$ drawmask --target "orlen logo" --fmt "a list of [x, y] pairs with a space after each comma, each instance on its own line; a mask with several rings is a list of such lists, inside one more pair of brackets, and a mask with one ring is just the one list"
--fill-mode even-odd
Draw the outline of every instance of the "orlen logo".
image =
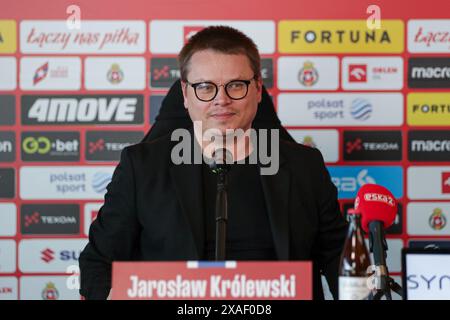
[[349, 77], [348, 81], [351, 82], [367, 82], [367, 65], [365, 64], [351, 64], [347, 67], [349, 68], [349, 72], [348, 73]]
[[442, 172], [442, 193], [446, 194], [450, 193], [450, 172]]
[[372, 193], [368, 193], [364, 195], [364, 199], [367, 201], [375, 202], [379, 202], [387, 204], [392, 207], [395, 207], [395, 203], [393, 198], [389, 196], [387, 196], [383, 194]]
[[44, 249], [46, 250], [41, 251], [41, 260], [47, 263], [49, 263], [54, 260], [55, 256], [54, 258], [55, 253], [54, 251], [48, 248]]
[[195, 34], [205, 28], [203, 27], [205, 26], [184, 26], [183, 29], [183, 35], [184, 43], [186, 44], [190, 39]]

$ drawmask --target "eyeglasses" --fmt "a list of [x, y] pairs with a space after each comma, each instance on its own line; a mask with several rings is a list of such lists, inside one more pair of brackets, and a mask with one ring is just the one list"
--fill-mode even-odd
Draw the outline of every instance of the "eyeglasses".
[[217, 95], [219, 87], [223, 86], [228, 97], [234, 100], [240, 100], [246, 97], [248, 91], [248, 87], [252, 80], [256, 79], [256, 76], [254, 76], [248, 80], [233, 80], [225, 84], [219, 85], [219, 86], [212, 82], [208, 81], [204, 82], [192, 83], [186, 81], [186, 84], [194, 88], [195, 95], [200, 101], [207, 102], [212, 101]]

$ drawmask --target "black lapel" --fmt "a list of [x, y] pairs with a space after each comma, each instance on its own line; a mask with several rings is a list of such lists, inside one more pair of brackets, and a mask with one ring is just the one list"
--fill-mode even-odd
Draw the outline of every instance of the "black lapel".
[[280, 166], [277, 173], [273, 175], [260, 175], [266, 205], [273, 235], [276, 252], [279, 260], [289, 260], [289, 222], [288, 218], [289, 214], [290, 176], [287, 166], [283, 166], [284, 158], [280, 151]]
[[[184, 215], [190, 228], [192, 237], [195, 244], [195, 251], [196, 259], [199, 260], [203, 258], [205, 236], [204, 233], [203, 197], [202, 176], [202, 164], [180, 164], [178, 165], [172, 165], [170, 170], [171, 176], [176, 192], [176, 197], [180, 202]], [[191, 139], [194, 139], [194, 137], [191, 130]]]

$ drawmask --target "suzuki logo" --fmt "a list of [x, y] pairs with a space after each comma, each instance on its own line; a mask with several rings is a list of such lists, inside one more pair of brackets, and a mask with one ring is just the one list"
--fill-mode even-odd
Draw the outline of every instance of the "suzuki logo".
[[41, 260], [42, 260], [47, 263], [52, 262], [50, 261], [54, 260], [54, 256], [55, 252], [52, 250], [48, 248], [42, 251], [41, 252]]
[[40, 220], [40, 214], [38, 212], [34, 212], [34, 213], [30, 215], [26, 215], [25, 218], [25, 227], [27, 227], [33, 224], [38, 224]]

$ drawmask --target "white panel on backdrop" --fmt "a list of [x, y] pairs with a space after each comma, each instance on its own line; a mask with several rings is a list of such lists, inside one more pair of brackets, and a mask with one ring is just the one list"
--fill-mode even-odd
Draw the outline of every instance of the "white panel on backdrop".
[[0, 203], [0, 237], [7, 237], [16, 235], [17, 221], [17, 212], [16, 205], [12, 203]]
[[450, 202], [437, 202], [433, 203], [427, 202], [410, 202], [407, 207], [407, 232], [409, 235], [440, 236], [450, 236]]
[[290, 129], [288, 131], [293, 138], [299, 143], [309, 146], [314, 147], [320, 150], [324, 158], [325, 162], [330, 163], [339, 161], [339, 135], [337, 130], [300, 130]]
[[400, 93], [375, 93], [371, 94], [347, 93], [282, 93], [278, 95], [278, 115], [283, 125], [288, 126], [397, 126], [403, 124], [403, 95]]
[[78, 266], [78, 261], [79, 255], [86, 245], [88, 241], [87, 239], [43, 239], [41, 240], [22, 240], [19, 244], [19, 268], [21, 272], [36, 273], [44, 273], [51, 272], [64, 273], [68, 271], [67, 267]]
[[0, 277], [0, 301], [3, 300], [17, 300], [18, 298], [18, 281], [16, 277]]
[[16, 62], [16, 58], [14, 57], [0, 57], [0, 90], [13, 90], [16, 88], [17, 76], [16, 67], [17, 69]]
[[97, 216], [99, 209], [102, 207], [103, 203], [86, 203], [84, 207], [84, 232], [87, 237], [89, 234], [89, 229], [91, 224], [95, 219]]
[[22, 53], [59, 54], [84, 53], [88, 54], [137, 53], [144, 53], [146, 46], [146, 25], [144, 21], [136, 20], [82, 20], [81, 29], [70, 29], [67, 27], [66, 20], [23, 20], [20, 24], [20, 46]]
[[344, 57], [342, 60], [342, 85], [343, 89], [352, 90], [401, 90], [403, 87], [403, 59], [400, 57], [384, 57]]
[[[407, 176], [408, 197], [411, 199], [450, 199], [450, 167], [426, 166], [422, 166], [418, 167], [408, 167]], [[422, 182], [426, 181], [426, 183]]]
[[103, 199], [106, 192], [106, 188], [110, 181], [115, 167], [113, 166], [57, 166], [53, 167], [49, 166], [39, 166], [37, 167], [25, 166], [20, 168], [20, 198], [29, 200], [34, 199]]
[[226, 25], [237, 29], [243, 32], [253, 40], [257, 46], [260, 54], [273, 54], [275, 50], [275, 22], [266, 20], [247, 20], [249, 21], [241, 20], [154, 20], [150, 22], [150, 52], [160, 54], [178, 54], [189, 37], [194, 33], [205, 27], [212, 25]]
[[77, 288], [73, 288], [67, 285], [68, 280], [68, 276], [23, 276], [20, 281], [20, 287], [21, 291], [20, 296], [20, 300], [80, 300], [79, 290]]
[[410, 19], [407, 28], [408, 32], [407, 39], [408, 51], [412, 53], [444, 53], [448, 54], [450, 51], [449, 43], [450, 25], [450, 19], [440, 19], [420, 20]]
[[20, 78], [20, 86], [22, 90], [79, 90], [81, 87], [81, 59], [77, 57], [27, 57], [21, 59]]
[[[386, 263], [390, 273], [400, 273], [401, 271], [401, 251], [403, 247], [403, 241], [400, 239], [386, 239], [388, 248], [387, 253]], [[370, 248], [369, 245], [369, 239], [365, 239], [368, 250]], [[371, 261], [374, 262], [373, 255], [372, 253], [371, 256]]]
[[16, 270], [16, 244], [14, 240], [0, 240], [0, 274], [3, 273], [14, 273]]
[[303, 56], [301, 57], [280, 57], [278, 60], [278, 86], [280, 90], [334, 90], [338, 89], [339, 83], [339, 61], [337, 57], [323, 57]]
[[85, 87], [89, 90], [144, 90], [146, 82], [145, 80], [146, 68], [145, 58], [141, 57], [123, 57], [105, 58], [107, 57], [98, 58], [88, 57], [85, 61]]

